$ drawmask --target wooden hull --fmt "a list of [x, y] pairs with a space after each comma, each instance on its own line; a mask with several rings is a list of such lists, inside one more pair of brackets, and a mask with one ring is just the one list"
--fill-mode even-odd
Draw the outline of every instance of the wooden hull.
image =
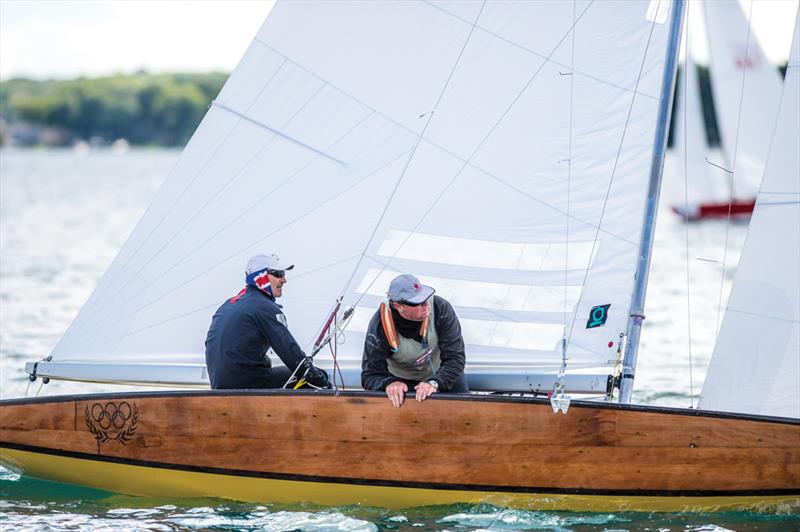
[[433, 504], [484, 503], [533, 509], [678, 511], [756, 508], [764, 510], [800, 508], [800, 422], [668, 409], [572, 402], [568, 415], [554, 414], [548, 402], [542, 399], [439, 396], [423, 403], [410, 402], [395, 410], [383, 395], [361, 392], [339, 394], [312, 392], [257, 391], [251, 392], [186, 392], [96, 395], [0, 401], [0, 461], [28, 475], [132, 494], [159, 496], [214, 496], [254, 502], [311, 502], [325, 505], [364, 504], [394, 508]]

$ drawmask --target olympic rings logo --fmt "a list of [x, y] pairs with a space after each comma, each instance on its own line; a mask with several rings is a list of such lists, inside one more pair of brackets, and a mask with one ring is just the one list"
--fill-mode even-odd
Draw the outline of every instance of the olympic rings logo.
[[136, 431], [138, 419], [138, 409], [135, 403], [131, 404], [125, 401], [117, 402], [96, 403], [86, 407], [84, 415], [87, 427], [99, 444], [115, 440], [125, 445]]

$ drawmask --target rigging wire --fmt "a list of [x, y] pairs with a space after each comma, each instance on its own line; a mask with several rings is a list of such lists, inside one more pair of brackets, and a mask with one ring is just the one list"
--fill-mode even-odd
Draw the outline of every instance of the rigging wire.
[[[725, 234], [723, 250], [722, 266], [720, 275], [719, 294], [715, 332], [718, 336], [720, 328], [724, 281], [727, 263], [727, 254], [733, 201], [734, 197], [734, 185], [736, 174], [738, 148], [739, 142], [742, 110], [744, 97], [745, 83], [748, 68], [742, 68], [742, 77], [741, 81], [736, 133], [731, 171], [729, 185], [729, 200], [725, 228]], [[745, 64], [749, 61], [751, 31], [752, 11], [754, 2], [751, 0], [749, 9], [745, 50]]]
[[[690, 408], [694, 408], [693, 369], [692, 346], [691, 317], [691, 287], [690, 266], [689, 233], [688, 190], [688, 139], [687, 135], [688, 109], [688, 81], [690, 64], [690, 40], [689, 5], [688, 1], [685, 8], [685, 25], [686, 31], [683, 88], [683, 159], [684, 181], [684, 216], [685, 238], [685, 253], [687, 308], [687, 322], [689, 369]], [[695, 86], [694, 91], [699, 89]]]
[[569, 259], [571, 196], [571, 181], [573, 130], [574, 92], [575, 43], [576, 11], [576, 0], [573, 0], [572, 10], [573, 28], [571, 39], [570, 71], [569, 75], [570, 81], [568, 150], [567, 165], [567, 215], [565, 219], [565, 245], [564, 268], [563, 315], [563, 329], [561, 347], [561, 366], [558, 372], [558, 378], [555, 391], [563, 393], [564, 389], [567, 364], [567, 350], [568, 346], [567, 329], [569, 320], [567, 307]]

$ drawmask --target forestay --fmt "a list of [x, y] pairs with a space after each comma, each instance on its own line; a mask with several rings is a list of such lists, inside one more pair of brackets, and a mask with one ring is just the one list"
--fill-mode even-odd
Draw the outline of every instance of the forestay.
[[800, 13], [798, 13], [779, 114], [765, 171], [722, 325], [711, 362], [699, 406], [704, 409], [729, 411], [800, 418], [800, 282], [800, 144]]
[[[502, 388], [537, 372], [555, 372], [561, 363], [561, 339], [567, 329], [569, 369], [598, 368], [607, 375], [616, 362], [618, 342], [627, 325], [664, 65], [670, 2], [589, 1], [545, 2], [281, 2], [276, 5], [184, 151], [182, 157], [81, 312], [52, 353], [56, 363], [202, 365], [205, 334], [215, 308], [242, 288], [247, 257], [269, 250], [295, 263], [282, 299], [290, 328], [304, 348], [309, 347], [338, 296], [357, 308], [339, 350], [340, 361], [354, 370], [359, 367], [366, 325], [396, 272], [413, 272], [453, 303], [464, 327], [470, 378], [486, 387]], [[330, 355], [322, 353], [317, 363], [330, 366]]]
[[733, 173], [733, 197], [741, 199], [753, 199], [758, 191], [778, 110], [782, 85], [778, 69], [768, 61], [738, 1], [726, 1], [704, 0], [703, 5], [710, 52], [709, 69], [715, 109], [720, 129], [721, 143], [727, 161], [716, 161]]

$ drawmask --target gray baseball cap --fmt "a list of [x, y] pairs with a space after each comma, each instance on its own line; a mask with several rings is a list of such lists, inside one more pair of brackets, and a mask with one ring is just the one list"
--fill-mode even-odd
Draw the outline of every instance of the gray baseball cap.
[[434, 288], [422, 284], [416, 276], [409, 274], [402, 274], [393, 279], [390, 284], [388, 292], [388, 296], [389, 300], [403, 303], [418, 304], [422, 303], [431, 297], [435, 292]]

